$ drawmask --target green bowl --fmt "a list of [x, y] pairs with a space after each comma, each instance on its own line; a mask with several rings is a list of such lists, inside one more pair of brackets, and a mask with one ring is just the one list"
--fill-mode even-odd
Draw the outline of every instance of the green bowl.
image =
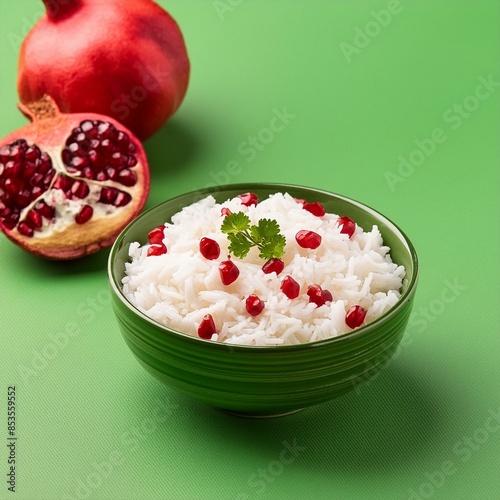
[[[418, 262], [415, 250], [409, 239], [395, 224], [373, 209], [345, 197], [315, 189], [283, 184], [252, 183], [217, 186], [182, 195], [165, 202], [141, 215], [129, 224], [116, 239], [109, 256], [108, 275], [112, 291], [112, 304], [123, 338], [138, 361], [149, 373], [169, 386], [213, 407], [235, 414], [250, 416], [274, 416], [288, 413], [327, 401], [354, 389], [377, 373], [389, 360], [399, 344], [409, 319], [417, 286]], [[374, 224], [378, 226], [386, 244], [390, 247], [393, 261], [407, 268], [401, 299], [391, 309], [372, 323], [338, 337], [299, 345], [277, 346], [245, 346], [225, 344], [197, 338], [168, 328], [149, 318], [130, 303], [123, 294], [121, 283], [128, 260], [128, 247], [131, 242], [147, 243], [148, 230], [170, 220], [171, 216], [184, 207], [210, 194], [221, 202], [248, 191], [256, 193], [261, 200], [276, 192], [287, 192], [297, 198], [321, 202], [328, 212], [349, 216], [365, 230], [370, 230]]]

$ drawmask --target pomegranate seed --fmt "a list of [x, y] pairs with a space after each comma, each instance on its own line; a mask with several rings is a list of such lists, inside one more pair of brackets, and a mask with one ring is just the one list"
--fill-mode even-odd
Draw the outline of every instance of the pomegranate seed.
[[148, 233], [148, 242], [151, 244], [163, 244], [164, 232], [164, 227], [166, 226], [161, 225], [152, 230]]
[[65, 176], [59, 176], [56, 180], [53, 186], [54, 189], [59, 189], [65, 192], [67, 192], [71, 187], [73, 183], [72, 179], [69, 178]]
[[10, 153], [9, 155], [11, 159], [15, 161], [19, 161], [22, 160], [23, 154], [22, 150], [18, 146], [14, 145], [10, 147]]
[[6, 192], [10, 194], [15, 194], [19, 192], [20, 188], [20, 184], [15, 180], [11, 178], [7, 178], [5, 181], [4, 186]]
[[312, 231], [304, 230], [300, 230], [295, 236], [297, 243], [303, 248], [314, 249], [318, 248], [321, 243], [322, 239], [320, 235]]
[[33, 229], [25, 222], [21, 222], [18, 226], [17, 228], [20, 234], [27, 237], [33, 237], [34, 233]]
[[220, 254], [220, 247], [218, 243], [214, 240], [206, 237], [204, 237], [200, 240], [199, 247], [200, 252], [207, 260], [213, 260], [218, 258]]
[[31, 146], [30, 148], [29, 146], [25, 153], [25, 158], [29, 161], [34, 161], [39, 158], [41, 153], [39, 148], [36, 146]]
[[102, 153], [112, 155], [113, 153], [112, 149], [113, 149], [112, 145], [109, 139], [103, 139], [100, 144], [100, 148]]
[[22, 168], [20, 163], [17, 163], [13, 161], [8, 161], [5, 165], [5, 177], [13, 179], [14, 178], [19, 178], [21, 173]]
[[44, 190], [38, 186], [36, 186], [32, 188], [31, 193], [31, 198], [34, 199], [38, 198], [40, 196], [44, 193]]
[[34, 209], [35, 211], [45, 218], [49, 220], [51, 220], [55, 215], [55, 208], [48, 205], [43, 201], [40, 201], [35, 204]]
[[217, 332], [213, 318], [210, 314], [206, 314], [203, 318], [198, 328], [198, 335], [200, 338], [208, 340], [211, 339], [212, 335]]
[[245, 206], [257, 205], [258, 201], [258, 198], [256, 194], [249, 192], [245, 193], [238, 196], [241, 200], [241, 203]]
[[120, 171], [117, 181], [125, 186], [130, 187], [135, 185], [137, 181], [137, 177], [136, 173], [128, 169], [127, 169]]
[[279, 274], [283, 271], [284, 267], [284, 263], [281, 259], [275, 258], [273, 258], [269, 260], [262, 266], [262, 269], [265, 274], [269, 274], [273, 272], [275, 272], [277, 276]]
[[106, 186], [102, 188], [98, 202], [106, 204], [114, 204], [115, 201], [119, 192], [116, 188], [108, 187]]
[[323, 290], [319, 285], [313, 284], [308, 287], [307, 294], [309, 297], [309, 302], [315, 303], [319, 307], [323, 305], [327, 302], [332, 302], [332, 297], [331, 293], [327, 290]]
[[56, 175], [56, 171], [52, 169], [50, 169], [45, 175], [43, 181], [43, 186], [47, 187], [51, 184], [53, 179]]
[[[126, 166], [129, 168], [131, 168], [137, 165], [138, 161], [136, 157], [134, 156], [128, 156], [127, 159]], [[134, 149], [135, 151], [135, 147], [131, 142], [130, 147], [131, 145]]]
[[32, 229], [36, 230], [41, 228], [43, 224], [42, 216], [39, 213], [32, 209], [28, 213], [25, 221]]
[[120, 152], [116, 152], [111, 155], [110, 160], [111, 165], [118, 167], [123, 167], [125, 166], [127, 161], [125, 157], [122, 156]]
[[346, 314], [345, 319], [346, 324], [352, 329], [356, 328], [362, 325], [363, 322], [367, 313], [366, 309], [359, 305], [355, 305], [350, 308]]
[[1, 147], [0, 152], [0, 158], [2, 158], [2, 160], [6, 160], [10, 155], [10, 147], [7, 145], [5, 145]]
[[98, 126], [97, 131], [98, 135], [105, 137], [109, 137], [111, 136], [110, 132], [112, 132], [114, 128], [110, 123], [105, 122], [101, 122]]
[[1, 215], [1, 218], [3, 218], [3, 223], [6, 228], [10, 230], [14, 229], [16, 226], [19, 220], [19, 213], [8, 208], [5, 208]]
[[80, 129], [84, 132], [88, 132], [92, 130], [93, 129], [93, 125], [92, 121], [88, 120], [86, 120], [80, 123]]
[[32, 186], [36, 186], [41, 184], [43, 180], [43, 175], [35, 171], [29, 180], [29, 184]]
[[226, 216], [231, 215], [231, 211], [228, 208], [224, 207], [221, 210], [221, 215], [225, 217]]
[[84, 205], [81, 209], [79, 213], [75, 216], [75, 222], [78, 224], [83, 224], [87, 222], [92, 218], [93, 214], [93, 208], [89, 205]]
[[263, 310], [265, 306], [263, 301], [257, 296], [255, 295], [251, 295], [246, 298], [245, 306], [247, 311], [250, 315], [255, 316], [259, 315]]
[[128, 193], [120, 191], [119, 190], [116, 198], [114, 202], [114, 206], [119, 207], [126, 206], [132, 199], [131, 195]]
[[282, 280], [280, 288], [282, 292], [290, 299], [294, 299], [298, 297], [300, 292], [300, 286], [289, 274]]
[[[124, 153], [128, 153], [129, 152], [130, 140], [128, 136], [125, 132], [121, 131], [119, 131], [116, 138], [116, 142], [120, 152]], [[132, 151], [130, 152], [134, 152], [136, 151]]]
[[88, 166], [89, 166], [89, 164], [88, 160], [83, 158], [79, 156], [75, 156], [69, 161], [69, 166], [73, 167], [78, 170], [80, 171], [84, 168]]
[[295, 198], [294, 199], [298, 204], [303, 205], [307, 202], [306, 201], [305, 199]]
[[320, 217], [324, 216], [326, 212], [325, 209], [321, 203], [317, 202], [310, 203], [306, 202], [303, 203], [303, 208], [312, 214], [318, 217]]
[[74, 198], [78, 199], [82, 199], [84, 198], [89, 194], [90, 190], [88, 184], [82, 181], [75, 181], [71, 187], [70, 191]]
[[22, 209], [27, 207], [30, 204], [31, 200], [31, 193], [27, 190], [22, 189], [17, 196], [17, 206]]
[[82, 152], [79, 144], [75, 142], [71, 142], [63, 152], [63, 161], [67, 155], [76, 154], [81, 154]]
[[167, 249], [165, 245], [163, 244], [154, 244], [149, 247], [147, 252], [147, 256], [157, 256], [162, 255], [167, 253]]
[[87, 157], [92, 166], [97, 167], [99, 166], [100, 162], [99, 156], [97, 152], [93, 149], [91, 149], [88, 153]]
[[228, 260], [224, 261], [219, 264], [219, 268], [220, 276], [221, 280], [224, 285], [229, 285], [233, 283], [238, 277], [240, 272], [238, 268], [228, 257]]
[[88, 179], [93, 179], [95, 175], [93, 169], [90, 167], [85, 167], [82, 171], [81, 175], [85, 178]]
[[356, 225], [354, 221], [348, 217], [347, 216], [343, 216], [338, 218], [337, 222], [340, 227], [341, 225], [340, 233], [345, 234], [347, 234], [349, 238], [352, 238], [353, 234], [354, 234], [356, 229]]
[[106, 167], [105, 171], [108, 176], [109, 179], [112, 180], [116, 180], [118, 175], [118, 171], [116, 168], [109, 166], [110, 167]]
[[22, 179], [29, 182], [36, 171], [36, 168], [34, 164], [26, 164], [22, 175]]

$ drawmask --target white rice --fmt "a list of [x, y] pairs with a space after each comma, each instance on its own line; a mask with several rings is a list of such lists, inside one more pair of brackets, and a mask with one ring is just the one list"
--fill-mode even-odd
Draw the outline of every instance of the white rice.
[[[238, 197], [219, 204], [210, 196], [185, 208], [166, 223], [164, 243], [169, 251], [165, 255], [147, 257], [148, 244], [141, 247], [137, 241], [131, 244], [129, 250], [131, 262], [126, 264], [126, 274], [122, 281], [124, 294], [130, 302], [152, 319], [173, 329], [195, 336], [202, 318], [207, 314], [212, 314], [218, 332], [211, 337], [213, 341], [259, 346], [296, 344], [336, 337], [352, 330], [345, 324], [345, 315], [351, 306], [358, 304], [367, 309], [364, 325], [379, 317], [398, 302], [405, 273], [404, 268], [392, 262], [388, 247], [384, 245], [377, 225], [367, 232], [357, 225], [352, 239], [341, 233], [337, 223], [338, 215], [326, 213], [322, 218], [309, 213], [288, 194], [277, 193], [253, 206], [245, 207]], [[287, 242], [283, 259], [285, 267], [278, 277], [275, 273], [265, 274], [262, 270], [263, 261], [254, 247], [244, 260], [231, 257], [241, 272], [238, 279], [227, 287], [221, 283], [218, 266], [221, 261], [227, 260], [229, 242], [220, 229], [224, 218], [221, 214], [221, 207], [226, 207], [232, 212], [244, 211], [255, 225], [261, 218], [269, 218], [277, 221]], [[323, 243], [315, 250], [300, 248], [295, 239], [295, 234], [302, 229], [312, 230], [321, 235]], [[319, 307], [308, 301], [307, 286], [316, 284], [331, 292], [334, 300]], [[221, 249], [220, 258], [208, 261], [199, 251], [199, 242], [204, 236], [217, 241]], [[302, 287], [298, 298], [291, 300], [280, 289], [282, 278], [291, 275]], [[254, 317], [249, 315], [245, 308], [245, 298], [252, 294], [257, 295], [265, 304], [264, 312]]]

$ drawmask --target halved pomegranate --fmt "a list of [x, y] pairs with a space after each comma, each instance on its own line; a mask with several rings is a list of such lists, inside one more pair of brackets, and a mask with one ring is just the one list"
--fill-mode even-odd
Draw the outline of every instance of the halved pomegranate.
[[51, 259], [74, 259], [110, 246], [118, 234], [142, 209], [148, 196], [150, 183], [147, 159], [140, 141], [127, 129], [110, 117], [90, 113], [68, 114], [60, 113], [53, 99], [45, 95], [41, 100], [27, 105], [19, 104], [19, 110], [33, 121], [0, 141], [0, 228], [10, 240], [32, 253]]

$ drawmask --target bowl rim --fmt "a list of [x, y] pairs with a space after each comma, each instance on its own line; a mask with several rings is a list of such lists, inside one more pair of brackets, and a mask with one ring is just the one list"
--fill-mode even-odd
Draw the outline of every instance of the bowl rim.
[[[166, 334], [180, 337], [185, 340], [212, 348], [234, 351], [242, 351], [255, 350], [272, 352], [278, 349], [282, 351], [308, 349], [349, 341], [368, 334], [379, 326], [393, 317], [402, 309], [415, 293], [419, 277], [419, 261], [415, 247], [404, 231], [389, 218], [371, 207], [352, 198], [333, 192], [303, 185], [285, 183], [263, 182], [246, 182], [211, 186], [190, 191], [170, 198], [144, 211], [131, 221], [120, 233], [115, 240], [110, 250], [108, 258], [107, 273], [108, 280], [115, 295], [130, 311]], [[205, 197], [222, 191], [231, 190], [246, 192], [259, 188], [274, 189], [278, 192], [284, 192], [288, 189], [299, 189], [334, 197], [356, 206], [360, 209], [383, 221], [387, 228], [397, 236], [409, 252], [413, 266], [414, 271], [405, 291], [394, 306], [372, 322], [346, 333], [330, 338], [298, 344], [258, 346], [215, 342], [209, 339], [202, 339], [169, 327], [151, 318], [130, 302], [123, 293], [121, 285], [115, 278], [113, 270], [114, 259], [120, 245], [130, 227], [136, 224], [148, 214], [167, 204], [173, 203], [178, 199], [190, 196], [202, 195]]]

